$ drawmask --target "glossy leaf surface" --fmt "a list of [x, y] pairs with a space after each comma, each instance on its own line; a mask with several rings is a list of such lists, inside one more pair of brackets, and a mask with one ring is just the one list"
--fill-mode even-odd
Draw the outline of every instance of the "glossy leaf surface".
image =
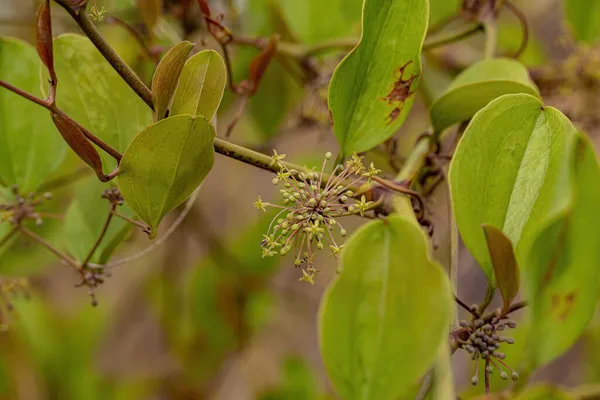
[[493, 269], [481, 224], [487, 224], [499, 229], [512, 242], [520, 268], [527, 269], [522, 259], [534, 239], [546, 215], [554, 208], [559, 206], [554, 201], [557, 188], [567, 178], [563, 171], [570, 154], [570, 148], [575, 135], [575, 128], [558, 110], [544, 106], [537, 98], [524, 94], [502, 96], [495, 100], [475, 115], [460, 141], [450, 168], [449, 175], [453, 206], [458, 227], [464, 242], [490, 280], [494, 282]]
[[181, 115], [167, 118], [149, 127], [138, 135], [122, 157], [118, 186], [123, 196], [133, 212], [152, 228], [151, 238], [155, 236], [157, 227], [164, 216], [188, 198], [202, 182], [212, 167], [214, 158], [213, 142], [216, 135], [213, 126], [201, 117], [192, 117], [188, 115]]
[[525, 93], [539, 97], [538, 90], [530, 79], [527, 69], [519, 62], [509, 59], [492, 59], [481, 61], [469, 67], [455, 78], [444, 95], [439, 98], [432, 106], [430, 113], [432, 123], [436, 132], [440, 132], [452, 125], [472, 118], [475, 113], [484, 107], [492, 100], [502, 95], [514, 93]]
[[227, 75], [224, 62], [221, 56], [215, 50], [204, 50], [191, 57], [185, 64], [181, 73], [178, 85], [173, 98], [170, 115], [174, 115], [187, 114], [193, 116], [201, 116], [210, 121], [213, 117], [217, 110], [221, 101], [226, 83]]
[[385, 220], [374, 221], [364, 225], [348, 240], [342, 254], [340, 276], [333, 282], [322, 300], [320, 314], [320, 347], [328, 375], [338, 394], [345, 400], [364, 399], [390, 400], [398, 398], [407, 392], [433, 363], [441, 345], [446, 345], [447, 331], [451, 315], [451, 294], [448, 280], [440, 266], [430, 258], [427, 238], [416, 223], [400, 216], [393, 216]]
[[[47, 110], [3, 88], [0, 88], [0, 184], [9, 187], [18, 184], [23, 194], [36, 190], [48, 175], [55, 170], [65, 156], [66, 145], [57, 131]], [[37, 97], [43, 97], [40, 89], [41, 85], [39, 74], [41, 63], [35, 49], [31, 45], [16, 39], [0, 38], [0, 79]]]
[[329, 105], [333, 118], [335, 134], [344, 156], [357, 152], [369, 150], [390, 137], [399, 129], [412, 105], [421, 73], [421, 62], [420, 55], [428, 21], [428, 0], [407, 0], [401, 1], [379, 0], [365, 0], [362, 24], [363, 31], [360, 42], [335, 69], [329, 88]]

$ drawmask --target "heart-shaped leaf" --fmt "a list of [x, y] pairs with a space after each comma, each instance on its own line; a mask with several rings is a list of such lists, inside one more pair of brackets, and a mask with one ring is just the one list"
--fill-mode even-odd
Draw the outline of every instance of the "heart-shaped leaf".
[[529, 371], [549, 362], [559, 356], [571, 346], [582, 333], [594, 314], [599, 299], [600, 271], [600, 214], [597, 209], [600, 202], [600, 168], [590, 140], [581, 135], [569, 164], [570, 183], [561, 186], [556, 192], [560, 202], [566, 206], [547, 217], [544, 228], [536, 239], [527, 258], [528, 267], [524, 272], [525, 289], [530, 306], [531, 329], [527, 349]]
[[[121, 153], [127, 148], [136, 134], [152, 123], [152, 112], [147, 106], [116, 72], [88, 39], [80, 35], [64, 34], [54, 39], [55, 67], [60, 83], [57, 93], [57, 105], [70, 117], [98, 137]], [[102, 152], [100, 154], [105, 173], [110, 172], [116, 164], [112, 157]]]
[[329, 87], [329, 105], [333, 118], [335, 134], [344, 156], [368, 150], [389, 138], [399, 129], [412, 105], [421, 72], [421, 61], [420, 56], [428, 21], [428, 0], [407, 0], [401, 1], [379, 0], [365, 0], [363, 11], [362, 28], [362, 36], [359, 43], [336, 68]]
[[158, 120], [165, 118], [179, 79], [181, 72], [190, 52], [194, 45], [188, 41], [184, 41], [177, 44], [170, 49], [161, 60], [155, 71], [152, 82], [152, 87], [153, 103]]
[[156, 229], [164, 216], [187, 199], [202, 182], [212, 168], [214, 157], [213, 141], [216, 135], [213, 126], [203, 118], [186, 115], [179, 115], [162, 120], [152, 125], [138, 135], [126, 151], [121, 162], [118, 186], [124, 198], [134, 213], [152, 228], [151, 237], [156, 237]]
[[[10, 186], [19, 185], [21, 192], [26, 194], [36, 190], [44, 180], [62, 161], [66, 153], [66, 145], [57, 131], [47, 110], [3, 88], [0, 88], [0, 185]], [[35, 96], [42, 97], [39, 73], [42, 64], [35, 49], [28, 44], [16, 39], [0, 38], [0, 79], [5, 81]]]
[[[80, 262], [84, 261], [100, 235], [109, 213], [110, 202], [102, 197], [104, 190], [111, 188], [110, 184], [102, 183], [95, 179], [91, 179], [78, 189], [73, 200], [66, 213], [64, 223], [64, 240], [70, 254]], [[124, 240], [132, 225], [117, 217], [113, 217], [104, 238], [91, 260], [92, 262], [102, 264], [106, 262], [120, 243]], [[126, 204], [116, 210], [121, 214], [131, 218], [132, 214]]]
[[377, 220], [364, 225], [351, 236], [342, 253], [341, 261], [342, 271], [323, 297], [320, 312], [320, 346], [326, 369], [336, 391], [344, 400], [390, 400], [399, 398], [409, 390], [433, 363], [441, 346], [447, 346], [447, 333], [452, 311], [452, 298], [449, 282], [444, 272], [436, 262], [431, 260], [427, 240], [424, 233], [416, 223], [396, 214], [386, 220]]
[[430, 112], [432, 123], [436, 132], [440, 132], [452, 125], [472, 118], [476, 112], [483, 108], [492, 100], [502, 95], [516, 93], [525, 93], [539, 97], [539, 92], [535, 85], [530, 79], [527, 69], [517, 61], [509, 59], [492, 59], [481, 61], [472, 65], [456, 77], [452, 82], [445, 94], [440, 97], [433, 105]]
[[490, 281], [494, 282], [493, 269], [485, 237], [481, 228], [483, 223], [499, 228], [512, 243], [520, 269], [529, 268], [521, 260], [535, 237], [545, 216], [558, 205], [554, 202], [556, 190], [568, 177], [564, 170], [576, 132], [570, 121], [556, 109], [546, 107], [535, 97], [525, 94], [502, 95], [476, 114], [460, 141], [450, 167], [449, 176], [452, 198], [458, 228], [465, 244], [483, 269]]
[[483, 228], [497, 285], [500, 290], [503, 300], [503, 311], [507, 312], [513, 300], [518, 293], [520, 284], [520, 274], [511, 241], [505, 236], [501, 230], [493, 226], [484, 224]]
[[227, 77], [224, 61], [217, 51], [211, 50], [205, 50], [200, 52], [188, 59], [184, 66], [180, 76], [178, 85], [173, 98], [170, 115], [175, 115], [186, 114], [194, 116], [201, 116], [210, 121], [217, 110], [222, 99]]

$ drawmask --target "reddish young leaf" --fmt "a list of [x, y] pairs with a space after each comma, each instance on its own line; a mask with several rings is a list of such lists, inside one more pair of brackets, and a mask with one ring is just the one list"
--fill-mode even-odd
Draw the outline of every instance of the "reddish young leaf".
[[484, 231], [497, 284], [503, 297], [503, 312], [507, 311], [518, 292], [520, 284], [520, 274], [517, 262], [514, 253], [512, 242], [506, 237], [502, 231], [490, 225], [484, 224], [482, 226]]
[[72, 148], [79, 157], [91, 167], [93, 168], [100, 180], [105, 181], [106, 178], [103, 172], [101, 159], [96, 149], [88, 140], [82, 131], [72, 120], [61, 115], [53, 113], [52, 118], [55, 125], [61, 134], [66, 143]]
[[211, 15], [210, 7], [209, 6], [207, 0], [198, 0], [198, 3], [202, 13], [206, 16], [210, 17]]
[[276, 53], [279, 38], [278, 35], [273, 35], [267, 45], [249, 64], [249, 73], [250, 89], [249, 94], [252, 95], [258, 90], [259, 84], [269, 64]]
[[47, 67], [50, 77], [54, 83], [57, 79], [54, 67], [53, 52], [51, 14], [49, 0], [45, 0], [40, 6], [37, 13], [36, 34], [37, 34], [36, 41], [36, 47], [40, 58]]
[[172, 47], [161, 60], [155, 72], [152, 82], [152, 89], [153, 101], [158, 120], [166, 118], [166, 113], [178, 83], [179, 77], [190, 52], [194, 45], [188, 41], [183, 41]]

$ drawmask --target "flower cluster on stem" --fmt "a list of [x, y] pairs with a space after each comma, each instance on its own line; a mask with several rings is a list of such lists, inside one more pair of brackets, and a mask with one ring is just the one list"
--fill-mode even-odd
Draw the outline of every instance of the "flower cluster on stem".
[[265, 211], [267, 207], [274, 207], [280, 210], [271, 223], [261, 243], [263, 257], [269, 257], [278, 254], [283, 256], [295, 251], [294, 265], [302, 269], [302, 276], [299, 280], [313, 284], [318, 271], [315, 265], [315, 253], [327, 247], [336, 259], [344, 246], [336, 241], [334, 233], [337, 232], [342, 238], [348, 234], [337, 218], [357, 214], [364, 216], [365, 212], [375, 207], [375, 202], [367, 201], [364, 194], [359, 200], [355, 199], [355, 193], [348, 189], [365, 177], [369, 180], [379, 172], [372, 164], [367, 170], [362, 163], [362, 158], [355, 154], [342, 165], [337, 165], [329, 177], [325, 175], [327, 164], [332, 157], [331, 153], [326, 153], [320, 172], [289, 170], [282, 161], [286, 156], [274, 151], [271, 163], [279, 168], [278, 174], [273, 180], [273, 184], [281, 186], [280, 193], [283, 199], [283, 205], [263, 202], [260, 195], [254, 204], [257, 209]]

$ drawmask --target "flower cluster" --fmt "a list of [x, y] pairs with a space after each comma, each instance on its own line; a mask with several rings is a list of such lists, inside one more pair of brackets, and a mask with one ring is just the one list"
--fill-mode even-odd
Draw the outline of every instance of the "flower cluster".
[[[38, 226], [43, 224], [42, 215], [36, 209], [46, 200], [50, 200], [52, 197], [50, 193], [45, 193], [40, 196], [32, 193], [25, 197], [20, 194], [18, 186], [12, 186], [12, 193], [14, 196], [14, 200], [10, 199], [4, 199], [0, 195], [0, 223], [7, 221], [15, 225], [20, 223], [25, 220], [33, 220]], [[6, 200], [8, 203], [2, 203], [2, 200]]]
[[328, 248], [333, 256], [337, 258], [343, 246], [335, 240], [334, 231], [338, 231], [340, 236], [345, 237], [347, 233], [337, 218], [357, 214], [362, 215], [375, 206], [374, 202], [366, 200], [363, 194], [359, 200], [355, 199], [356, 193], [351, 190], [361, 179], [366, 178], [370, 181], [373, 176], [380, 172], [371, 164], [368, 169], [363, 166], [362, 158], [355, 154], [342, 165], [337, 165], [329, 176], [325, 172], [327, 163], [332, 157], [331, 153], [326, 154], [320, 172], [306, 170], [300, 171], [288, 168], [283, 160], [286, 156], [275, 151], [270, 165], [279, 167], [278, 175], [273, 180], [273, 184], [282, 186], [280, 193], [283, 199], [283, 205], [263, 202], [260, 195], [254, 205], [258, 209], [266, 212], [266, 207], [280, 208], [280, 212], [275, 216], [261, 244], [264, 258], [279, 254], [283, 256], [294, 250], [295, 256], [294, 265], [302, 269], [302, 276], [300, 280], [313, 284], [317, 271], [314, 258], [316, 251]]
[[[475, 373], [471, 380], [472, 385], [477, 385], [479, 380], [479, 363], [480, 359], [484, 362], [485, 366], [484, 374], [489, 375], [496, 369], [500, 371], [500, 377], [505, 380], [509, 378], [506, 370], [511, 373], [511, 379], [515, 381], [519, 378], [519, 374], [515, 371], [504, 362], [505, 354], [499, 351], [502, 343], [513, 344], [515, 338], [499, 335], [499, 332], [509, 328], [516, 328], [516, 322], [504, 319], [507, 318], [495, 316], [491, 321], [487, 322], [481, 319], [477, 319], [471, 322], [465, 321], [460, 322], [461, 328], [467, 336], [466, 340], [459, 341], [460, 346], [469, 353], [476, 364]], [[474, 308], [475, 312], [478, 310]]]

